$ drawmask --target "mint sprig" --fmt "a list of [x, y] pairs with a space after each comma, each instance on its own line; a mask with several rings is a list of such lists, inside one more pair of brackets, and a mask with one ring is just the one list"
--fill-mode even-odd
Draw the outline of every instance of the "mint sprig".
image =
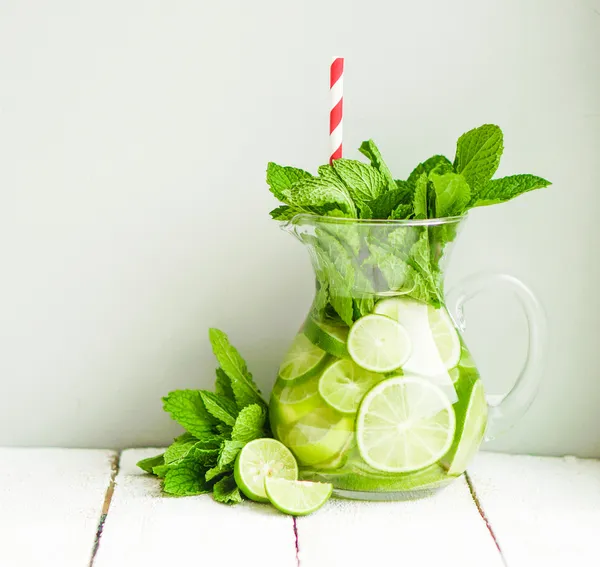
[[[503, 203], [529, 191], [549, 186], [550, 182], [540, 177], [524, 174], [492, 179], [498, 168], [504, 147], [503, 134], [498, 125], [486, 124], [459, 136], [453, 161], [442, 155], [435, 155], [417, 165], [405, 180], [395, 179], [373, 140], [364, 141], [358, 150], [370, 160], [368, 164], [349, 159], [339, 159], [328, 165], [319, 166], [316, 178], [307, 172], [270, 163], [267, 172], [267, 181], [271, 190], [285, 204], [270, 213], [275, 220], [290, 221], [297, 213], [311, 213], [323, 216], [370, 219], [421, 220], [464, 215], [471, 208]], [[330, 224], [319, 234], [303, 236], [313, 251], [313, 259], [317, 272], [318, 287], [313, 308], [323, 316], [350, 325], [368, 309], [372, 285], [401, 292], [437, 307], [441, 303], [442, 275], [439, 265], [445, 246], [456, 237], [455, 224], [440, 225], [434, 229], [423, 227], [407, 231], [400, 228], [400, 233], [412, 232], [414, 241], [399, 247], [392, 241], [394, 237], [376, 229], [371, 230], [365, 243], [365, 234], [355, 224]]]
[[174, 440], [163, 454], [141, 460], [137, 465], [144, 471], [161, 479], [164, 493], [176, 496], [185, 496], [212, 493], [215, 500], [228, 504], [234, 504], [242, 501], [242, 495], [235, 482], [233, 471], [235, 459], [247, 442], [270, 435], [267, 407], [241, 355], [230, 343], [226, 334], [217, 329], [210, 329], [209, 336], [213, 350], [220, 365], [216, 372], [215, 392], [204, 390], [179, 390], [171, 392], [163, 399], [164, 410], [187, 431]]

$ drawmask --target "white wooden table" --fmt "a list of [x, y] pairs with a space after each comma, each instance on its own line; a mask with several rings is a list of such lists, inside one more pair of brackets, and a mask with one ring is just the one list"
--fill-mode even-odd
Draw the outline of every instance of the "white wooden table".
[[467, 476], [427, 500], [392, 503], [361, 503], [333, 499], [315, 515], [296, 519], [282, 515], [269, 506], [247, 502], [231, 508], [214, 502], [210, 496], [171, 498], [161, 496], [158, 482], [135, 468], [135, 463], [159, 449], [128, 450], [123, 452], [89, 450], [0, 448], [0, 567], [161, 567], [181, 565], [287, 567], [343, 567], [387, 565], [474, 567], [600, 566], [600, 461], [576, 459], [480, 454]]

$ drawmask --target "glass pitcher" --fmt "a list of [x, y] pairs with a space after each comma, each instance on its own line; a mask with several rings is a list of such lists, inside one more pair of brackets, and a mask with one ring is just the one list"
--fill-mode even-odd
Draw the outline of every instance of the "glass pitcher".
[[[505, 275], [479, 275], [463, 281], [453, 293], [443, 294], [443, 268], [464, 217], [423, 220], [361, 220], [301, 214], [282, 226], [307, 245], [316, 276], [316, 292], [310, 311], [281, 364], [270, 400], [270, 422], [274, 436], [291, 449], [298, 461], [301, 479], [331, 482], [338, 496], [357, 499], [384, 500], [413, 498], [429, 494], [462, 475], [484, 439], [490, 439], [513, 424], [532, 403], [541, 374], [541, 358], [545, 329], [543, 310], [529, 289], [516, 279]], [[476, 294], [498, 285], [513, 291], [525, 313], [529, 331], [528, 357], [513, 388], [494, 405], [487, 402], [479, 372], [461, 334], [465, 327], [462, 305]]]

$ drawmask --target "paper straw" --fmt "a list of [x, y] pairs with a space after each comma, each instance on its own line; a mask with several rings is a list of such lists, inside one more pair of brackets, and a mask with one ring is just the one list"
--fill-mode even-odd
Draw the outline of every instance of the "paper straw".
[[337, 57], [333, 59], [330, 69], [330, 92], [331, 96], [330, 117], [330, 141], [331, 147], [330, 164], [334, 160], [342, 157], [342, 129], [343, 125], [342, 121], [343, 115], [343, 80], [344, 58]]

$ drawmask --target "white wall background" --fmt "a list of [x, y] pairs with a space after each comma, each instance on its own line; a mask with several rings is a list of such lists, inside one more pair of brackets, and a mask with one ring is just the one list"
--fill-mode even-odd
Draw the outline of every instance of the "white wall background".
[[[171, 389], [211, 385], [214, 365], [207, 338], [208, 326], [224, 328], [245, 355], [260, 384], [268, 393], [278, 361], [311, 302], [312, 278], [306, 252], [268, 218], [274, 203], [263, 181], [268, 160], [314, 169], [327, 159], [328, 66], [331, 55], [345, 55], [345, 149], [353, 157], [361, 140], [373, 136], [399, 178], [431, 153], [452, 153], [457, 135], [484, 122], [498, 122], [505, 131], [507, 150], [499, 173], [532, 172], [551, 179], [553, 187], [499, 207], [474, 212], [455, 250], [449, 280], [480, 269], [509, 271], [535, 288], [548, 312], [551, 341], [543, 387], [528, 416], [493, 448], [551, 454], [600, 455], [599, 241], [600, 73], [600, 0], [354, 0], [106, 1], [102, 2], [3, 0], [0, 4], [0, 444], [117, 447], [165, 443], [179, 430], [162, 412], [160, 398]], [[523, 351], [523, 322], [506, 297], [492, 296], [471, 306], [469, 338], [492, 392], [509, 386]]]

